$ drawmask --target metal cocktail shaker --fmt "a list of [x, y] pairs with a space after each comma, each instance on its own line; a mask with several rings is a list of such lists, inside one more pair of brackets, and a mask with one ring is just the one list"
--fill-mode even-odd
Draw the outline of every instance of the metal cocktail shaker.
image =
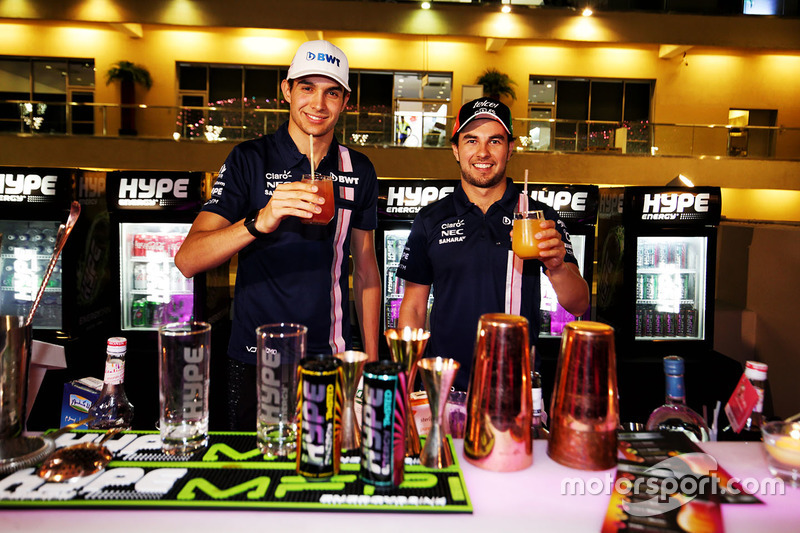
[[532, 464], [531, 420], [532, 402], [531, 398], [529, 346], [529, 323], [524, 317], [499, 313], [482, 315], [479, 321], [473, 359], [473, 367], [467, 402], [468, 407], [464, 446], [464, 455], [468, 461], [484, 469], [496, 471], [512, 471], [524, 469]]
[[0, 442], [20, 436], [25, 426], [28, 380], [28, 370], [30, 362], [32, 342], [31, 338], [32, 326], [24, 324], [27, 317], [4, 315], [0, 317], [0, 388]]
[[575, 321], [567, 324], [563, 332], [550, 414], [551, 430], [547, 453], [554, 460], [568, 467], [586, 470], [604, 470], [616, 465], [617, 431], [619, 423], [617, 382], [615, 357], [614, 328], [605, 324], [588, 321]]

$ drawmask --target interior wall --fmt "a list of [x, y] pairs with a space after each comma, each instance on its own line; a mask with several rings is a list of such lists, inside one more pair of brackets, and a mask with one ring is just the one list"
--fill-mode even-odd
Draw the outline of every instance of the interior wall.
[[[769, 365], [768, 378], [771, 388], [775, 414], [784, 418], [800, 411], [800, 396], [797, 390], [797, 380], [800, 375], [800, 344], [797, 339], [797, 312], [800, 299], [800, 281], [797, 276], [800, 271], [800, 226], [755, 225], [753, 230], [752, 241], [749, 248], [747, 298], [747, 308], [756, 314], [755, 354], [757, 359]], [[720, 264], [720, 269], [725, 268], [725, 264]]]
[[[460, 85], [472, 84], [485, 68], [493, 66], [506, 73], [516, 82], [517, 100], [509, 102], [514, 116], [527, 117], [527, 88], [529, 75], [610, 78], [656, 79], [652, 121], [659, 123], [704, 124], [726, 124], [729, 108], [778, 109], [778, 123], [787, 126], [800, 126], [800, 103], [794, 94], [800, 82], [800, 51], [780, 52], [727, 49], [691, 48], [685, 58], [659, 59], [657, 45], [621, 45], [513, 40], [496, 52], [486, 52], [484, 39], [464, 37], [435, 37], [326, 31], [323, 36], [342, 47], [348, 55], [351, 68], [453, 72], [452, 102], [460, 102]], [[97, 71], [96, 102], [119, 102], [118, 90], [115, 85], [107, 87], [102, 76], [113, 62], [124, 59], [147, 66], [155, 82], [150, 92], [139, 91], [140, 102], [149, 105], [176, 106], [175, 65], [177, 61], [279, 65], [288, 65], [295, 50], [308, 36], [302, 31], [241, 28], [183, 27], [143, 25], [144, 38], [131, 38], [105, 24], [70, 24], [55, 22], [0, 22], [0, 49], [5, 55], [95, 58]]]

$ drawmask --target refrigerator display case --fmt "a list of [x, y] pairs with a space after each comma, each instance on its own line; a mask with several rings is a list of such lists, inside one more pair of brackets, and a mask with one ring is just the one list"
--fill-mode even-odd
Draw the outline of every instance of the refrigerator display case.
[[677, 188], [673, 187], [630, 187], [605, 189], [601, 193], [601, 211], [598, 226], [598, 242], [599, 246], [597, 319], [615, 326], [617, 342], [623, 349], [623, 353], [644, 353], [651, 357], [672, 354], [689, 355], [706, 352], [713, 347], [714, 301], [714, 286], [716, 262], [716, 231], [721, 215], [721, 195], [718, 187]]
[[[553, 208], [566, 226], [580, 273], [591, 288], [593, 275], [595, 231], [598, 210], [599, 190], [596, 186], [578, 185], [529, 184], [528, 188], [532, 199], [542, 202]], [[574, 320], [588, 320], [591, 315], [591, 305], [583, 315], [577, 317], [566, 310], [558, 303], [556, 294], [547, 276], [541, 275], [541, 320], [538, 349], [557, 356], [562, 332], [566, 324]]]
[[137, 331], [155, 331], [165, 323], [204, 318], [199, 292], [203, 289], [203, 275], [190, 279], [185, 278], [175, 266], [174, 257], [183, 242], [202, 203], [203, 173], [118, 171], [108, 174], [108, 190], [114, 240], [113, 245], [117, 258], [115, 271], [117, 279], [119, 328], [125, 336]]
[[55, 247], [58, 227], [67, 221], [71, 202], [76, 199], [81, 202], [82, 210], [69, 238], [56, 263], [33, 321], [34, 338], [51, 342], [72, 338], [89, 329], [101, 326], [109, 311], [104, 296], [102, 251], [108, 249], [107, 219], [104, 202], [96, 208], [84, 203], [91, 188], [86, 187], [85, 176], [75, 169], [1, 167], [0, 172], [0, 233], [2, 237], [0, 248], [0, 314], [27, 315], [32, 305]]
[[[379, 184], [378, 213], [378, 229], [376, 237], [376, 250], [383, 278], [382, 328], [386, 329], [396, 327], [404, 288], [404, 280], [397, 278], [397, 270], [414, 217], [421, 208], [453, 192], [459, 182], [455, 180], [419, 180], [407, 179], [385, 180], [380, 179]], [[427, 308], [430, 312], [434, 294], [430, 294]], [[384, 343], [380, 343], [380, 349], [388, 351]]]

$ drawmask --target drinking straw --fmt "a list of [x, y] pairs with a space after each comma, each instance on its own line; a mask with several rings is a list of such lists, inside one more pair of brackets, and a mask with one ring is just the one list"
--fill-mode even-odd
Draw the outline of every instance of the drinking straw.
[[315, 170], [313, 144], [313, 135], [309, 133], [310, 149], [310, 154], [311, 172], [312, 182], [315, 178]]
[[528, 196], [528, 169], [525, 169], [524, 174], [524, 194], [527, 199]]

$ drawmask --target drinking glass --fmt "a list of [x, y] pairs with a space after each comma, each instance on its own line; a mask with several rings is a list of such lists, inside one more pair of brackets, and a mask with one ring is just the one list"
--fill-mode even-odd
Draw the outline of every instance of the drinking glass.
[[318, 186], [317, 195], [322, 196], [325, 200], [324, 204], [318, 206], [322, 209], [320, 213], [314, 213], [310, 219], [303, 218], [301, 221], [306, 224], [326, 225], [332, 220], [335, 212], [335, 207], [333, 189], [333, 182], [331, 176], [322, 174], [315, 173], [314, 175], [308, 174], [303, 174], [301, 182]]
[[306, 354], [307, 327], [301, 324], [287, 323], [263, 325], [256, 329], [258, 358], [257, 362], [258, 384], [257, 440], [262, 453], [270, 457], [287, 456], [296, 450], [297, 431], [296, 416], [298, 385], [298, 363]]
[[159, 383], [160, 413], [159, 426], [163, 452], [171, 455], [188, 454], [208, 445], [208, 440], [210, 356], [211, 325], [206, 322], [185, 322], [169, 323], [159, 328]]
[[540, 226], [541, 221], [544, 220], [544, 213], [540, 210], [515, 212], [514, 217], [512, 233], [512, 249], [516, 255], [522, 259], [538, 259], [540, 256], [538, 245], [540, 241], [534, 237], [538, 232], [543, 230]]
[[800, 422], [774, 421], [762, 425], [762, 436], [768, 467], [771, 474], [793, 486], [800, 486]]

